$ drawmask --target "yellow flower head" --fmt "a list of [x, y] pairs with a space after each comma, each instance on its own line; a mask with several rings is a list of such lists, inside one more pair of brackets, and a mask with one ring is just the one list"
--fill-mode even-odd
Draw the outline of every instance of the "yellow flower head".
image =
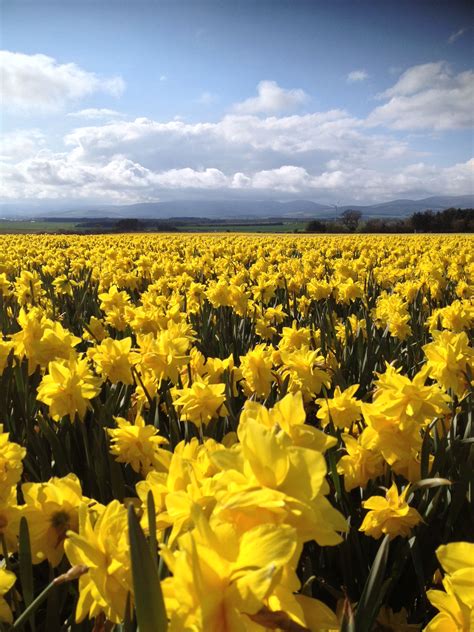
[[174, 388], [172, 392], [174, 406], [178, 409], [182, 420], [191, 421], [198, 427], [203, 424], [207, 424], [211, 419], [228, 414], [225, 404], [225, 384], [220, 383], [216, 384], [209, 384], [204, 381], [195, 381], [191, 387], [186, 387], [182, 389]]
[[328, 389], [330, 386], [330, 376], [327, 370], [327, 365], [325, 360], [318, 350], [311, 350], [305, 346], [290, 352], [286, 351], [281, 352], [282, 367], [279, 370], [283, 379], [289, 378], [288, 388], [290, 392], [302, 391], [304, 400], [308, 401], [319, 394], [323, 385]]
[[446, 592], [438, 590], [428, 590], [427, 595], [432, 605], [440, 611], [430, 622], [424, 630], [426, 632], [436, 632], [440, 630], [466, 632], [471, 631], [474, 615], [474, 544], [466, 542], [456, 542], [438, 547], [436, 554], [446, 574], [442, 581]]
[[167, 471], [172, 453], [159, 447], [169, 442], [163, 437], [158, 436], [158, 430], [152, 425], [146, 424], [139, 414], [133, 424], [121, 417], [114, 417], [118, 429], [108, 429], [107, 432], [111, 438], [111, 446], [110, 451], [116, 458], [118, 462], [130, 464], [133, 470], [145, 476], [152, 470]]
[[162, 380], [169, 379], [175, 384], [178, 383], [179, 371], [189, 360], [187, 353], [191, 343], [191, 337], [185, 334], [177, 327], [171, 324], [168, 328], [157, 333], [156, 336], [152, 333], [137, 336], [137, 340], [140, 351], [140, 365], [144, 370], [148, 370], [153, 373], [159, 384]]
[[9, 341], [5, 341], [0, 339], [0, 376], [2, 375], [6, 367], [8, 362], [9, 356], [13, 348], [13, 342]]
[[12, 613], [9, 606], [4, 597], [7, 592], [12, 588], [16, 581], [16, 577], [14, 573], [10, 571], [0, 567], [0, 623], [9, 623], [11, 624], [13, 620]]
[[284, 566], [291, 558], [296, 548], [296, 532], [287, 525], [263, 525], [255, 527], [239, 537], [234, 527], [224, 523], [215, 523], [211, 526], [204, 517], [197, 520], [197, 529], [182, 536], [179, 541], [179, 550], [173, 553], [165, 547], [161, 552], [173, 575], [162, 583], [167, 611], [170, 617], [170, 630], [200, 629], [209, 632], [230, 632], [246, 629], [250, 621], [248, 617], [260, 611], [266, 598], [270, 595], [278, 583]]
[[426, 385], [427, 370], [423, 369], [415, 375], [413, 381], [400, 373], [400, 369], [396, 369], [387, 363], [386, 372], [382, 374], [377, 374], [378, 378], [375, 382], [376, 389], [373, 398], [374, 408], [387, 417], [394, 419], [401, 430], [417, 429], [433, 421], [436, 417], [448, 414], [450, 410], [448, 404], [451, 398], [439, 388], [437, 384]]
[[337, 465], [337, 469], [338, 473], [344, 476], [344, 485], [347, 492], [357, 487], [365, 488], [369, 480], [373, 479], [384, 473], [384, 460], [382, 455], [377, 448], [377, 434], [372, 428], [368, 427], [356, 438], [348, 434], [342, 435], [347, 455], [342, 456]]
[[127, 520], [127, 511], [119, 501], [115, 500], [108, 504], [95, 521], [84, 502], [78, 506], [79, 524], [78, 532], [68, 531], [64, 548], [69, 562], [73, 565], [84, 565], [88, 567], [88, 572], [79, 578], [79, 598], [76, 610], [76, 621], [80, 622], [87, 617], [93, 618], [103, 612], [112, 623], [120, 623], [124, 617], [128, 593], [132, 591]]
[[255, 401], [247, 400], [241, 413], [239, 421], [239, 425], [245, 424], [250, 419], [254, 419], [269, 429], [275, 428], [283, 431], [291, 440], [294, 445], [313, 449], [323, 452], [332, 447], [336, 444], [336, 439], [306, 423], [306, 413], [301, 392], [287, 394], [284, 398], [277, 402], [273, 408], [269, 409]]
[[324, 496], [330, 492], [325, 477], [327, 470], [324, 458], [320, 451], [291, 445], [291, 438], [278, 427], [267, 428], [256, 419], [249, 418], [237, 428], [240, 443], [226, 450], [217, 451], [210, 457], [223, 471], [218, 480], [218, 485], [221, 490], [217, 495], [216, 513], [244, 530], [261, 523], [290, 524], [296, 528], [301, 542], [314, 539], [321, 545], [334, 545], [342, 541], [337, 531], [346, 531], [346, 524], [343, 516], [333, 508]]
[[64, 541], [68, 530], [78, 530], [78, 506], [83, 500], [82, 491], [79, 479], [72, 473], [62, 478], [54, 477], [45, 483], [26, 483], [22, 485], [22, 491], [25, 501], [23, 513], [28, 522], [32, 553], [34, 563], [40, 563], [47, 558], [52, 566], [57, 566], [63, 557], [64, 549]]
[[446, 390], [450, 389], [461, 398], [467, 387], [467, 376], [466, 374], [468, 367], [473, 371], [474, 361], [474, 350], [469, 344], [468, 338], [466, 332], [454, 333], [446, 330], [441, 332], [433, 331], [433, 341], [422, 348], [427, 359], [427, 367], [430, 376], [438, 382]]
[[131, 370], [133, 363], [133, 356], [131, 352], [131, 347], [132, 341], [130, 337], [119, 340], [115, 340], [111, 338], [106, 338], [97, 346], [89, 350], [87, 354], [94, 362], [97, 372], [105, 378], [107, 378], [114, 384], [121, 382], [128, 385], [133, 384], [133, 378]]
[[39, 304], [40, 300], [45, 294], [41, 281], [37, 272], [31, 272], [28, 270], [23, 270], [20, 275], [15, 281], [15, 292], [18, 303], [22, 306]]
[[409, 506], [406, 501], [406, 497], [410, 487], [409, 484], [399, 496], [397, 487], [394, 482], [389, 490], [387, 490], [385, 498], [381, 496], [373, 496], [362, 503], [364, 508], [369, 509], [369, 513], [365, 517], [359, 530], [376, 539], [387, 533], [391, 539], [398, 536], [407, 537], [409, 536], [413, 527], [420, 523], [423, 520], [417, 510]]
[[21, 477], [23, 469], [22, 461], [26, 454], [26, 449], [16, 443], [9, 441], [9, 433], [3, 433], [3, 424], [0, 424], [0, 501], [6, 501], [11, 495], [11, 490], [19, 481]]
[[73, 422], [77, 413], [81, 421], [84, 417], [88, 406], [88, 401], [98, 395], [100, 391], [101, 380], [95, 377], [88, 367], [87, 359], [72, 359], [68, 362], [50, 362], [48, 366], [49, 373], [44, 376], [38, 388], [37, 399], [49, 406], [49, 414], [56, 422], [68, 414]]
[[266, 344], [258, 344], [244, 356], [240, 356], [240, 369], [243, 379], [244, 377], [243, 386], [244, 390], [247, 395], [255, 394], [261, 397], [268, 397], [272, 384], [275, 380], [272, 370], [273, 363], [271, 353], [271, 351]]
[[107, 332], [102, 321], [96, 317], [92, 316], [89, 321], [88, 325], [84, 327], [83, 340], [89, 340], [99, 342], [99, 343], [106, 338]]
[[360, 403], [354, 396], [360, 385], [355, 384], [342, 391], [339, 386], [336, 386], [333, 397], [328, 399], [322, 398], [317, 399], [316, 402], [320, 407], [317, 413], [317, 417], [321, 420], [323, 427], [327, 426], [331, 420], [337, 428], [348, 428], [361, 417]]
[[16, 551], [18, 547], [18, 540], [19, 526], [22, 508], [17, 505], [17, 495], [16, 488], [13, 487], [6, 498], [0, 497], [0, 535], [4, 537], [7, 549], [11, 553]]

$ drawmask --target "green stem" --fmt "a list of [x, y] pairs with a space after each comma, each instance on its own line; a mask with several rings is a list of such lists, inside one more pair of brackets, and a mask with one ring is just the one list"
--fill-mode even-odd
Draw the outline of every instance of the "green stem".
[[47, 598], [49, 594], [56, 585], [54, 581], [53, 581], [40, 593], [24, 611], [17, 620], [13, 624], [12, 630], [16, 630], [22, 627], [41, 604]]

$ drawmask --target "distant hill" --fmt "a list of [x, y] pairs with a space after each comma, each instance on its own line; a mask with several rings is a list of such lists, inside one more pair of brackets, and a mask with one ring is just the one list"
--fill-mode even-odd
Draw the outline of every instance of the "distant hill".
[[340, 206], [338, 210], [343, 211], [349, 209], [360, 210], [364, 216], [379, 217], [403, 217], [408, 216], [415, 212], [427, 210], [439, 211], [448, 208], [474, 208], [474, 195], [465, 195], [461, 196], [434, 196], [418, 200], [404, 199], [399, 199], [387, 202], [367, 206], [353, 205]]
[[201, 199], [177, 200], [126, 205], [88, 205], [83, 202], [73, 205], [55, 201], [48, 203], [0, 203], [0, 217], [12, 219], [18, 218], [40, 218], [60, 217], [65, 220], [76, 218], [129, 218], [154, 219], [181, 218], [242, 219], [285, 218], [289, 219], [332, 218], [349, 209], [359, 210], [366, 217], [396, 218], [406, 217], [417, 211], [431, 210], [438, 211], [451, 207], [460, 208], [474, 208], [474, 194], [461, 196], [433, 196], [418, 200], [400, 199], [370, 205], [348, 204], [335, 206], [304, 199], [298, 200], [283, 201], [268, 199], [235, 199], [205, 200]]

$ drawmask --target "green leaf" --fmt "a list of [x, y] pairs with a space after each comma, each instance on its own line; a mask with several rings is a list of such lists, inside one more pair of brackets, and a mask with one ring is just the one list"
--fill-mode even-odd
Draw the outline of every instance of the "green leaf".
[[164, 602], [158, 572], [146, 539], [137, 519], [133, 506], [129, 504], [128, 511], [128, 522], [135, 606], [137, 621], [140, 632], [166, 632], [168, 626]]
[[379, 547], [365, 584], [361, 598], [358, 604], [355, 619], [356, 628], [358, 632], [370, 632], [372, 629], [385, 593], [388, 587], [387, 583], [384, 580], [389, 550], [390, 542], [389, 535], [386, 535]]
[[[33, 571], [31, 549], [27, 519], [23, 516], [20, 521], [19, 534], [19, 568], [23, 597], [26, 609], [33, 601], [34, 595]], [[35, 623], [33, 613], [29, 621], [32, 631], [34, 632], [35, 628]]]
[[154, 501], [152, 492], [150, 489], [147, 496], [147, 513], [149, 529], [149, 545], [152, 558], [156, 568], [158, 569], [158, 546], [156, 532], [156, 513]]
[[122, 632], [135, 632], [135, 626], [132, 620], [131, 596], [129, 592], [128, 593], [127, 597], [125, 613], [124, 618], [124, 622], [122, 626]]
[[121, 466], [118, 462], [117, 463], [108, 450], [107, 452], [107, 459], [109, 467], [110, 477], [110, 481], [112, 490], [113, 498], [118, 500], [122, 502], [126, 495], [125, 486], [125, 482]]
[[70, 473], [72, 469], [66, 459], [64, 454], [65, 452], [64, 448], [55, 432], [50, 426], [46, 420], [39, 416], [38, 419], [38, 423], [42, 432], [50, 444], [54, 459], [56, 465], [60, 476], [65, 476]]

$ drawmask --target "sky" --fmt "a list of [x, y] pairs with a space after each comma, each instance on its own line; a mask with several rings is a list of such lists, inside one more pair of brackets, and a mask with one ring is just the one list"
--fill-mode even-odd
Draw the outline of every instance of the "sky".
[[0, 85], [1, 91], [0, 150], [0, 202], [51, 204], [126, 204], [174, 199], [308, 199], [328, 204], [373, 203], [396, 199], [473, 193], [473, 143], [474, 93], [472, 3], [459, 0], [152, 0], [0, 0]]

